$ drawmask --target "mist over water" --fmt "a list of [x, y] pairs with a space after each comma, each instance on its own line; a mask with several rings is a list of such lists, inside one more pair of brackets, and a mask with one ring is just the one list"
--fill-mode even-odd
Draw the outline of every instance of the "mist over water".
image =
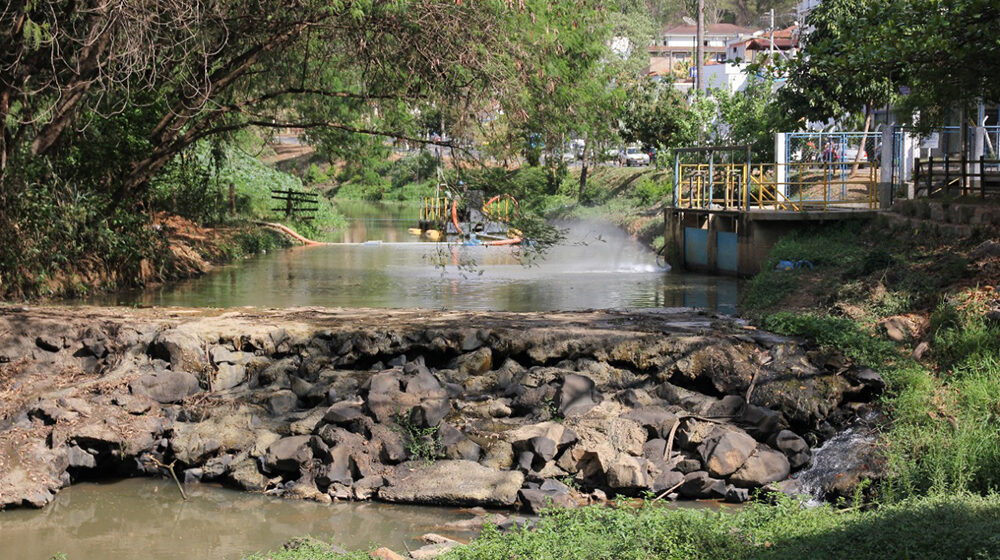
[[[387, 221], [377, 222], [378, 228], [366, 229], [363, 222], [351, 222], [351, 238], [362, 242], [295, 248], [276, 252], [222, 268], [201, 278], [153, 290], [96, 298], [89, 303], [209, 307], [278, 307], [311, 306], [527, 311], [677, 307], [695, 307], [734, 313], [739, 288], [736, 279], [668, 271], [657, 267], [655, 254], [614, 226], [599, 222], [577, 222], [559, 225], [567, 230], [565, 240], [539, 257], [528, 259], [519, 247], [488, 247], [441, 243], [420, 243], [416, 237], [399, 234], [412, 225], [400, 218], [387, 230]], [[386, 242], [382, 239], [406, 239], [411, 242]]]

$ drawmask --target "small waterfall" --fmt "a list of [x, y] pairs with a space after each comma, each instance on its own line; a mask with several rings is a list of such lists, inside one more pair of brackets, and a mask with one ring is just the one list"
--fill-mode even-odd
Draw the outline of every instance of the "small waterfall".
[[865, 469], [863, 464], [875, 444], [875, 437], [870, 428], [862, 423], [851, 427], [826, 441], [822, 446], [813, 450], [811, 466], [797, 473], [793, 478], [798, 481], [800, 493], [811, 495], [817, 500], [823, 500], [831, 488], [837, 483], [839, 478], [845, 476], [855, 476], [859, 469]]

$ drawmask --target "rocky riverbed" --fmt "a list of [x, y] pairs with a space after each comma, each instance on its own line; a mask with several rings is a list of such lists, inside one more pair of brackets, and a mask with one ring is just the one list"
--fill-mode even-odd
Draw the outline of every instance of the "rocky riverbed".
[[[250, 491], [318, 501], [375, 499], [390, 502], [495, 506], [535, 511], [549, 503], [570, 507], [619, 495], [653, 494], [672, 499], [712, 498], [740, 502], [759, 487], [792, 490], [795, 475], [811, 466], [812, 451], [868, 412], [883, 383], [874, 371], [852, 366], [842, 356], [755, 329], [735, 319], [683, 310], [629, 312], [495, 313], [331, 309], [219, 310], [1, 307], [0, 312], [0, 507], [45, 506], [59, 489], [80, 480], [142, 475], [169, 476], [172, 470], [182, 484], [213, 481]], [[869, 452], [823, 481], [810, 480], [822, 491], [843, 494], [860, 478], [877, 475], [877, 454]]]

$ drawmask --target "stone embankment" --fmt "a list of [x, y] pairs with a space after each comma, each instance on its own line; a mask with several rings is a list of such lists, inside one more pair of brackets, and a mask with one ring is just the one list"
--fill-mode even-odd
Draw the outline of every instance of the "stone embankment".
[[[811, 464], [811, 451], [863, 414], [884, 384], [874, 371], [851, 366], [843, 357], [748, 327], [733, 319], [685, 311], [524, 314], [322, 309], [212, 311], [171, 309], [19, 308], [0, 307], [0, 507], [43, 506], [74, 480], [174, 473], [183, 484], [210, 480], [246, 490], [320, 501], [374, 499], [392, 502], [520, 507], [533, 512], [551, 502], [569, 507], [618, 495], [652, 494], [672, 498], [711, 498], [742, 501], [757, 487], [790, 485], [789, 477]], [[849, 492], [852, 476], [870, 476], [871, 458], [855, 472], [836, 473], [836, 491]]]

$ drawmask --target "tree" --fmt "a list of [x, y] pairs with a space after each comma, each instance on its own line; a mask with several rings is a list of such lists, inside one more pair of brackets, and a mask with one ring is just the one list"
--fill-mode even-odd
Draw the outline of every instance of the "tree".
[[1000, 103], [1000, 38], [996, 30], [1000, 20], [1000, 6], [994, 0], [892, 0], [885, 18], [870, 25], [880, 40], [864, 44], [863, 54], [881, 59], [898, 61], [893, 85], [907, 87], [909, 94], [900, 98], [899, 109], [911, 115], [915, 124], [925, 130], [944, 123], [951, 108], [966, 111], [980, 101], [989, 104]]
[[[910, 121], [925, 130], [944, 123], [951, 109], [967, 109], [980, 100], [987, 103], [1000, 102], [1000, 85], [995, 78], [1000, 70], [1000, 40], [995, 31], [1000, 15], [1000, 6], [990, 0], [958, 0], [947, 2], [936, 0], [825, 0], [810, 14], [806, 24], [812, 28], [805, 39], [805, 47], [788, 68], [788, 86], [780, 93], [785, 106], [797, 116], [814, 120], [841, 118], [852, 112], [865, 110], [870, 123], [871, 108], [895, 102], [900, 113], [910, 116]], [[906, 96], [897, 95], [903, 85], [909, 91]]]
[[675, 146], [690, 144], [697, 139], [697, 127], [694, 114], [679, 91], [670, 82], [642, 84], [629, 94], [629, 101], [622, 113], [622, 138], [629, 143], [638, 143], [656, 148], [659, 152]]
[[4, 41], [0, 41], [0, 240], [0, 275], [13, 270], [19, 278], [46, 273], [48, 247], [90, 247], [114, 237], [95, 234], [112, 230], [137, 236], [114, 246], [129, 253], [113, 262], [138, 264], [149, 237], [143, 223], [152, 178], [180, 154], [210, 138], [221, 138], [248, 127], [266, 131], [296, 126], [311, 131], [332, 154], [380, 146], [388, 136], [423, 142], [415, 115], [436, 107], [460, 125], [485, 106], [500, 106], [518, 114], [529, 82], [545, 83], [553, 68], [572, 63], [558, 41], [604, 12], [597, 0], [480, 0], [218, 0], [207, 2], [183, 0], [11, 0], [0, 12]]
[[[705, 0], [705, 24], [728, 23], [754, 28], [762, 27], [762, 18], [774, 9], [778, 17], [787, 19], [788, 14], [794, 11], [796, 0]], [[684, 16], [695, 18], [697, 1], [693, 0], [661, 0], [654, 3], [654, 11], [666, 20], [674, 22], [680, 22]]]
[[[825, 0], [807, 16], [805, 25], [808, 30], [803, 39], [804, 47], [787, 66], [779, 64], [774, 67], [778, 73], [787, 72], [787, 85], [779, 92], [780, 104], [797, 118], [813, 121], [840, 120], [860, 111], [865, 115], [863, 129], [866, 134], [870, 129], [875, 108], [891, 101], [894, 97], [893, 74], [899, 71], [900, 62], [866, 55], [866, 45], [879, 40], [870, 34], [884, 16], [891, 0]], [[864, 151], [858, 150], [859, 159]]]

